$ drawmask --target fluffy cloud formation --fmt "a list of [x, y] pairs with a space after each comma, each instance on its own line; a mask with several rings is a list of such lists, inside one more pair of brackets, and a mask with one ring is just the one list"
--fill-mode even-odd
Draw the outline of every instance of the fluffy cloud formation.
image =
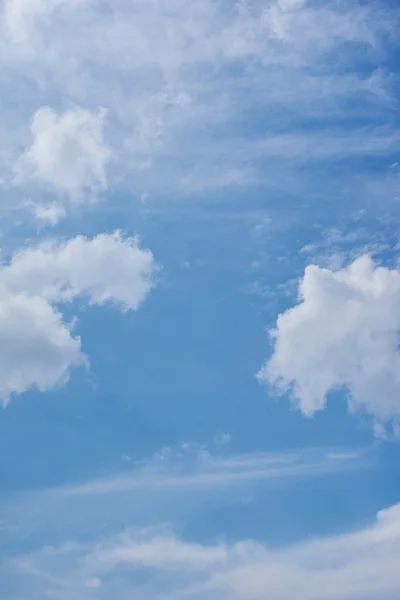
[[34, 386], [39, 390], [44, 391], [62, 385], [68, 378], [68, 372], [70, 367], [84, 363], [84, 357], [81, 352], [80, 338], [71, 336], [70, 325], [63, 322], [61, 314], [52, 307], [44, 298], [36, 296], [29, 296], [23, 293], [13, 293], [5, 287], [0, 284], [0, 401], [7, 404], [12, 394], [19, 394]]
[[47, 243], [21, 251], [13, 256], [9, 264], [0, 268], [0, 397], [5, 405], [13, 394], [20, 394], [33, 386], [42, 391], [50, 389], [62, 384], [67, 380], [70, 367], [86, 362], [80, 348], [80, 339], [71, 335], [71, 326], [63, 322], [62, 316], [53, 305], [70, 301], [78, 296], [85, 296], [91, 304], [102, 304], [110, 300], [125, 310], [136, 310], [152, 287], [151, 277], [154, 267], [153, 257], [149, 251], [140, 249], [136, 238], [125, 238], [117, 232], [111, 235], [101, 234], [90, 240], [80, 235], [63, 244]]
[[[82, 200], [85, 195], [91, 197], [107, 188], [105, 166], [110, 157], [110, 152], [103, 142], [102, 130], [104, 117], [103, 113], [94, 114], [80, 108], [74, 108], [59, 115], [49, 107], [42, 107], [35, 114], [32, 121], [31, 130], [33, 139], [32, 143], [19, 160], [16, 169], [16, 181], [20, 183], [34, 181], [55, 192], [72, 200]], [[61, 214], [52, 212], [52, 219]]]
[[38, 295], [51, 302], [63, 302], [72, 300], [75, 296], [86, 295], [92, 304], [102, 304], [110, 299], [125, 309], [137, 309], [149, 291], [152, 285], [151, 276], [153, 269], [153, 257], [150, 251], [139, 249], [137, 238], [125, 238], [118, 231], [113, 234], [99, 234], [91, 240], [80, 235], [63, 244], [51, 243], [43, 243], [37, 247], [24, 250], [14, 255], [10, 263], [0, 271], [0, 281], [16, 294], [24, 291], [32, 295]]
[[274, 385], [283, 393], [290, 391], [304, 415], [310, 415], [324, 408], [329, 391], [344, 387], [348, 389], [348, 400], [350, 410], [362, 408], [375, 417], [379, 424], [400, 417], [400, 355], [398, 346], [400, 323], [400, 274], [398, 270], [377, 266], [369, 256], [365, 255], [357, 259], [347, 267], [337, 271], [320, 268], [314, 265], [307, 267], [299, 286], [300, 303], [279, 316], [276, 329], [270, 333], [275, 345], [272, 356], [258, 374], [259, 379]]
[[[95, 598], [107, 600], [116, 597], [123, 599], [138, 597], [150, 600], [161, 597], [206, 600], [243, 600], [272, 598], [280, 600], [394, 600], [400, 588], [398, 561], [400, 550], [400, 504], [378, 512], [375, 524], [354, 533], [308, 541], [278, 549], [271, 549], [254, 541], [238, 541], [232, 544], [203, 545], [179, 539], [172, 532], [158, 528], [154, 529], [126, 531], [120, 535], [91, 544], [67, 544], [58, 548], [48, 547], [36, 553], [12, 561], [13, 572], [19, 578], [14, 587], [16, 595], [24, 596], [28, 588], [31, 600], [42, 597], [44, 589], [48, 598], [58, 598], [61, 591], [64, 598]], [[89, 591], [96, 587], [94, 595]]]

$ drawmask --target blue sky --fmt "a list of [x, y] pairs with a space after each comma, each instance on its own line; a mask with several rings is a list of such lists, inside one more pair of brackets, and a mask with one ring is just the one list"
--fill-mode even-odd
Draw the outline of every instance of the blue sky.
[[0, 8], [0, 235], [0, 497], [0, 600], [160, 599], [177, 600], [397, 600], [400, 593], [400, 445], [399, 102], [399, 7], [392, 1], [222, 0], [115, 0], [4, 0]]

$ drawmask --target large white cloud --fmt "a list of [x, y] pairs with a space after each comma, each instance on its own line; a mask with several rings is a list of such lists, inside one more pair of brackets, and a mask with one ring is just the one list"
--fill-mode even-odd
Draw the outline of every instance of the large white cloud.
[[20, 158], [16, 168], [16, 181], [19, 183], [35, 181], [54, 192], [73, 200], [81, 200], [85, 197], [93, 197], [98, 193], [106, 189], [107, 183], [105, 167], [110, 157], [110, 152], [103, 140], [103, 113], [96, 114], [80, 108], [74, 108], [59, 114], [45, 106], [37, 110], [33, 118], [31, 127], [32, 137], [32, 143]]
[[275, 330], [271, 334], [274, 344], [273, 354], [258, 374], [259, 379], [277, 386], [282, 393], [290, 391], [304, 415], [310, 415], [324, 408], [329, 391], [344, 387], [348, 389], [349, 409], [364, 409], [375, 417], [378, 424], [400, 417], [400, 354], [398, 350], [400, 322], [400, 271], [376, 265], [369, 256], [365, 255], [357, 259], [347, 267], [336, 272], [313, 265], [306, 268], [304, 276], [299, 285], [299, 303], [279, 316]]
[[91, 304], [101, 304], [110, 300], [125, 310], [136, 310], [152, 287], [153, 258], [150, 252], [139, 248], [136, 238], [125, 238], [117, 232], [109, 235], [101, 234], [90, 240], [80, 235], [63, 244], [49, 243], [26, 249], [14, 255], [9, 264], [0, 268], [0, 398], [5, 405], [12, 395], [21, 393], [34, 386], [43, 392], [67, 381], [71, 367], [86, 362], [80, 347], [80, 339], [71, 335], [70, 326], [62, 321], [62, 316], [54, 306], [69, 301], [78, 296], [86, 296]]

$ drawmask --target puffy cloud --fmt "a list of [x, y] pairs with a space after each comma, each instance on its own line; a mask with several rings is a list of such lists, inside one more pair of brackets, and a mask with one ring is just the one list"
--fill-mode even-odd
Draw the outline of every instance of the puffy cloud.
[[152, 287], [151, 275], [154, 268], [152, 253], [140, 249], [136, 238], [125, 238], [118, 232], [111, 235], [101, 234], [91, 239], [79, 236], [62, 244], [48, 243], [24, 250], [14, 255], [9, 264], [0, 268], [0, 376], [0, 397], [5, 405], [12, 394], [20, 394], [33, 386], [42, 391], [50, 389], [67, 381], [70, 367], [84, 363], [85, 359], [80, 350], [80, 340], [71, 336], [70, 326], [63, 322], [62, 316], [52, 305], [69, 301], [78, 296], [86, 296], [91, 304], [101, 304], [111, 300], [125, 310], [136, 310]]
[[34, 386], [41, 391], [45, 391], [65, 383], [68, 378], [68, 371], [70, 367], [84, 363], [79, 337], [72, 337], [69, 325], [63, 322], [61, 314], [57, 311], [43, 298], [36, 296], [31, 296], [21, 293], [13, 293], [4, 286], [0, 286], [0, 400], [6, 405], [12, 394], [19, 394]]
[[140, 249], [137, 238], [124, 238], [119, 231], [112, 234], [100, 234], [92, 239], [79, 236], [69, 240], [64, 244], [44, 243], [34, 248], [30, 248], [14, 255], [10, 263], [0, 271], [0, 280], [15, 293], [23, 291], [33, 295], [39, 295], [51, 302], [63, 302], [72, 300], [75, 296], [86, 295], [92, 304], [102, 304], [110, 299], [126, 309], [137, 309], [152, 286], [153, 257], [150, 251]]
[[[16, 182], [20, 183], [34, 181], [72, 200], [82, 200], [85, 195], [93, 196], [106, 189], [107, 185], [105, 166], [110, 157], [110, 150], [104, 145], [102, 133], [104, 113], [100, 112], [95, 114], [80, 108], [75, 108], [60, 114], [48, 107], [41, 107], [34, 115], [31, 126], [33, 140], [30, 146], [19, 159], [16, 169]], [[52, 218], [61, 214], [55, 215], [53, 210]]]
[[347, 388], [349, 409], [365, 409], [381, 424], [392, 419], [396, 420], [400, 414], [400, 354], [398, 348], [400, 321], [400, 274], [398, 270], [377, 266], [369, 256], [365, 255], [358, 258], [347, 267], [337, 271], [321, 268], [314, 265], [307, 267], [299, 286], [299, 303], [279, 316], [275, 330], [270, 332], [274, 345], [273, 354], [258, 374], [259, 379], [274, 385], [283, 393], [290, 392], [305, 415], [311, 415], [325, 406], [328, 392], [340, 388]]

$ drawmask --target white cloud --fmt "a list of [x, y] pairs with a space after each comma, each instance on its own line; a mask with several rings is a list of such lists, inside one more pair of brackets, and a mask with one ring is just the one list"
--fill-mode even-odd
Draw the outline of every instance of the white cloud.
[[271, 334], [274, 344], [273, 354], [258, 374], [259, 379], [275, 385], [280, 393], [290, 392], [304, 415], [311, 415], [325, 406], [328, 393], [333, 390], [344, 387], [348, 389], [348, 401], [350, 410], [363, 409], [372, 415], [379, 424], [400, 417], [400, 358], [398, 333], [400, 328], [400, 271], [376, 265], [370, 256], [364, 255], [345, 268], [335, 271], [312, 265], [306, 268], [304, 276], [299, 285], [299, 304], [288, 310], [278, 317], [276, 328]]
[[321, 160], [325, 158], [344, 158], [363, 155], [378, 156], [396, 150], [399, 144], [398, 134], [393, 132], [375, 130], [372, 134], [369, 129], [353, 130], [350, 135], [343, 132], [327, 131], [309, 132], [307, 139], [303, 134], [292, 133], [268, 136], [258, 144], [256, 151], [261, 155], [273, 157], [284, 157], [288, 159], [297, 159], [301, 162], [309, 160]]
[[56, 225], [60, 220], [66, 216], [66, 209], [62, 204], [58, 203], [51, 203], [46, 205], [33, 203], [25, 203], [26, 207], [31, 209], [35, 216], [38, 221], [52, 225]]
[[151, 277], [154, 269], [153, 257], [150, 251], [140, 249], [137, 238], [125, 238], [118, 231], [113, 234], [100, 234], [91, 239], [79, 236], [69, 240], [64, 244], [43, 243], [36, 247], [21, 251], [15, 254], [9, 264], [0, 271], [0, 280], [11, 290], [16, 293], [23, 291], [29, 294], [41, 296], [51, 302], [65, 302], [82, 295], [87, 296], [92, 304], [102, 304], [110, 300], [118, 304], [124, 309], [137, 309], [153, 285]]
[[[188, 516], [190, 523], [194, 523], [198, 517], [209, 532], [204, 519], [209, 510], [222, 510], [227, 506], [234, 510], [246, 510], [249, 500], [261, 507], [265, 497], [272, 499], [276, 494], [285, 493], [308, 481], [312, 487], [320, 478], [345, 476], [349, 472], [362, 472], [376, 457], [367, 452], [343, 448], [336, 456], [330, 448], [276, 452], [250, 453], [223, 457], [207, 452], [207, 448], [191, 443], [171, 449], [163, 449], [147, 462], [133, 459], [129, 463], [121, 466], [122, 471], [112, 472], [102, 479], [92, 479], [83, 484], [77, 481], [56, 488], [20, 491], [11, 498], [3, 498], [1, 532], [2, 548], [24, 548], [28, 540], [40, 540], [39, 544], [61, 546], [73, 538], [99, 541], [101, 553], [110, 551], [117, 544], [148, 544], [150, 539], [170, 540], [172, 523], [181, 528]], [[244, 519], [248, 523], [250, 536], [259, 531], [257, 521]], [[127, 525], [130, 529], [126, 535], [117, 536]], [[220, 524], [210, 524], [211, 529], [220, 529]], [[168, 528], [158, 527], [164, 523], [169, 524]], [[267, 522], [272, 515], [266, 515]], [[19, 523], [15, 529], [13, 523]], [[135, 554], [139, 549], [135, 545]]]
[[[336, 147], [335, 155], [347, 149], [352, 132], [365, 114], [372, 115], [374, 122], [369, 121], [371, 139], [365, 133], [363, 143], [351, 145], [360, 153], [376, 152], [371, 141], [377, 137], [381, 152], [390, 152], [393, 144], [389, 130], [386, 136], [374, 131], [376, 121], [388, 123], [388, 104], [395, 103], [390, 75], [375, 66], [383, 61], [395, 19], [394, 12], [375, 4], [366, 6], [342, 1], [319, 4], [289, 0], [261, 0], [257, 2], [236, 2], [228, 11], [226, 3], [212, 0], [174, 1], [168, 3], [120, 1], [111, 14], [106, 5], [93, 0], [69, 2], [62, 0], [7, 0], [0, 22], [0, 45], [5, 67], [0, 81], [7, 97], [20, 99], [17, 108], [7, 108], [10, 114], [3, 126], [8, 150], [21, 147], [21, 125], [45, 100], [64, 107], [66, 99], [92, 112], [99, 106], [108, 107], [107, 138], [116, 158], [108, 172], [109, 180], [143, 193], [174, 188], [187, 194], [202, 189], [206, 180], [209, 187], [234, 186], [263, 179], [270, 181], [279, 170], [287, 181], [288, 164], [282, 170], [264, 160], [262, 167], [254, 150], [243, 152], [243, 143], [252, 146], [249, 138], [239, 134], [249, 127], [253, 131], [248, 115], [267, 115], [259, 132], [271, 139], [266, 150], [267, 155], [289, 153], [291, 141], [285, 134], [291, 127], [296, 145], [307, 145], [307, 153], [327, 160], [333, 156], [326, 148]], [[309, 127], [304, 128], [304, 119], [311, 120], [313, 133], [321, 127], [321, 117], [328, 117], [332, 128], [322, 133], [324, 143], [309, 144]], [[372, 59], [370, 72], [361, 74], [358, 67], [361, 47]], [[48, 186], [48, 172], [42, 163], [30, 167]], [[60, 166], [58, 183], [65, 187], [65, 171]], [[341, 61], [332, 61], [332, 52], [340, 53]], [[252, 135], [256, 148], [260, 136]], [[100, 180], [96, 169], [96, 192]], [[354, 114], [358, 117], [354, 122], [348, 117]]]
[[376, 524], [355, 533], [306, 542], [278, 551], [270, 551], [259, 546], [244, 546], [242, 550], [243, 554], [237, 562], [242, 563], [224, 573], [218, 573], [213, 579], [213, 584], [220, 589], [223, 598], [231, 597], [229, 593], [238, 598], [262, 598], [272, 593], [275, 600], [290, 600], [295, 597], [299, 600], [322, 600], [383, 599], [394, 600], [400, 588], [400, 576], [396, 566], [398, 553], [400, 549], [400, 504], [378, 513]]
[[109, 572], [122, 564], [139, 567], [150, 567], [165, 570], [176, 570], [185, 569], [202, 570], [210, 564], [224, 561], [227, 557], [227, 550], [223, 547], [203, 546], [199, 544], [186, 544], [169, 533], [156, 531], [151, 538], [148, 531], [135, 536], [134, 533], [125, 533], [104, 546], [96, 550], [87, 560], [97, 567], [101, 565], [101, 573]]
[[80, 235], [63, 244], [47, 243], [15, 253], [9, 264], [0, 268], [0, 374], [1, 378], [0, 395], [3, 403], [7, 403], [12, 394], [19, 394], [34, 386], [42, 392], [67, 382], [70, 367], [84, 363], [85, 359], [80, 350], [80, 339], [71, 337], [70, 326], [63, 322], [61, 314], [52, 305], [70, 301], [77, 296], [86, 296], [91, 304], [102, 304], [110, 300], [124, 310], [136, 310], [152, 287], [151, 277], [154, 267], [153, 257], [149, 251], [140, 249], [136, 238], [125, 238], [117, 232], [109, 235], [101, 234], [90, 240]]
[[96, 598], [108, 600], [116, 596], [122, 599], [136, 597], [152, 600], [161, 597], [206, 600], [237, 600], [264, 599], [270, 596], [278, 600], [396, 600], [400, 586], [398, 559], [400, 548], [400, 504], [378, 512], [375, 523], [353, 533], [304, 541], [294, 545], [273, 549], [261, 543], [250, 540], [204, 545], [180, 539], [169, 530], [151, 529], [126, 531], [120, 535], [83, 544], [66, 544], [58, 548], [48, 547], [38, 552], [12, 559], [3, 565], [3, 576], [10, 572], [14, 579], [15, 594], [23, 597], [28, 589], [31, 600], [42, 597], [45, 590], [48, 598], [88, 598], [88, 582], [96, 582]]
[[51, 307], [45, 299], [37, 296], [30, 296], [23, 293], [13, 293], [6, 287], [0, 284], [0, 400], [6, 405], [12, 394], [19, 394], [34, 386], [41, 391], [49, 390], [66, 382], [70, 367], [84, 363], [79, 337], [72, 337], [69, 325], [63, 322], [61, 314]]
[[96, 503], [100, 502], [101, 497], [114, 496], [133, 492], [138, 499], [141, 494], [147, 495], [156, 492], [160, 494], [184, 494], [187, 502], [191, 493], [197, 494], [204, 491], [217, 489], [221, 490], [244, 486], [251, 483], [272, 481], [303, 477], [311, 477], [363, 466], [365, 457], [357, 451], [352, 453], [344, 451], [336, 456], [332, 451], [322, 449], [277, 453], [264, 452], [230, 456], [226, 458], [216, 457], [210, 454], [207, 447], [191, 443], [184, 443], [176, 449], [163, 448], [153, 458], [128, 472], [90, 481], [81, 485], [64, 487], [60, 492], [62, 496], [68, 499], [90, 496], [96, 496]]
[[[184, 542], [171, 533], [173, 527], [186, 530], [187, 517], [189, 528], [199, 520], [205, 534], [217, 528], [216, 534], [231, 535], [231, 528], [226, 532], [220, 531], [220, 523], [210, 523], [206, 517], [210, 509], [214, 515], [229, 506], [229, 510], [239, 510], [249, 528], [248, 535], [257, 535], [260, 529], [256, 521], [251, 516], [252, 507], [248, 506], [251, 501], [261, 508], [265, 497], [270, 502], [275, 495], [293, 490], [290, 496], [295, 498], [296, 487], [308, 481], [311, 486], [330, 476], [339, 477], [347, 472], [358, 472], [371, 466], [371, 454], [344, 448], [340, 457], [333, 456], [330, 448], [281, 452], [252, 453], [219, 457], [207, 452], [205, 447], [193, 443], [168, 450], [164, 449], [145, 463], [134, 459], [119, 473], [111, 473], [104, 480], [94, 479], [85, 484], [75, 482], [52, 489], [18, 491], [12, 498], [4, 498], [2, 504], [2, 547], [15, 549], [6, 554], [11, 557], [32, 540], [35, 548], [51, 545], [66, 548], [68, 554], [71, 549], [71, 540], [93, 540], [93, 546], [84, 549], [85, 554], [95, 554], [95, 560], [90, 560], [92, 565], [101, 559], [102, 570], [111, 575], [121, 567], [127, 572], [137, 572], [135, 567], [174, 572], [181, 570], [198, 571], [216, 559], [216, 553], [208, 552], [208, 546], [215, 543], [216, 537], [206, 540], [207, 549], [196, 543], [191, 549], [185, 549]], [[103, 580], [103, 574], [97, 573], [91, 568], [81, 579], [85, 582], [96, 577]], [[48, 564], [44, 570], [56, 574], [57, 569]], [[217, 552], [223, 557], [225, 551], [217, 548]], [[271, 521], [271, 515], [266, 515], [266, 522]], [[154, 580], [157, 576], [155, 570], [151, 575]], [[157, 547], [151, 543], [157, 539]], [[242, 512], [249, 510], [247, 517]], [[0, 564], [0, 578], [3, 582]]]
[[95, 114], [80, 108], [74, 108], [59, 115], [49, 107], [41, 107], [34, 115], [31, 127], [33, 140], [30, 146], [19, 159], [16, 169], [16, 183], [27, 183], [35, 181], [51, 191], [55, 192], [72, 200], [81, 200], [86, 196], [93, 198], [96, 194], [105, 190], [107, 186], [105, 167], [110, 157], [110, 150], [104, 145], [102, 133], [104, 116], [102, 112]]

